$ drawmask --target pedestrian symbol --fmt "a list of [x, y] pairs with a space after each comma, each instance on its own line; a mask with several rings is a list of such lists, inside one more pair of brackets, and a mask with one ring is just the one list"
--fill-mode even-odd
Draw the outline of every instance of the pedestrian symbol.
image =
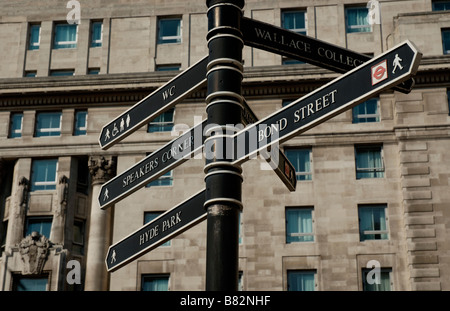
[[400, 62], [403, 60], [397, 55], [399, 54], [396, 54], [393, 63], [394, 68], [392, 72], [394, 74], [397, 68], [400, 68], [401, 71], [403, 68], [403, 67]]

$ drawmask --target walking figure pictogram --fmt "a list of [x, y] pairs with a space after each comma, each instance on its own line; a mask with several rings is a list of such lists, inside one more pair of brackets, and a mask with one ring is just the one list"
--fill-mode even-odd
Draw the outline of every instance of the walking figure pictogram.
[[394, 74], [397, 68], [398, 66], [402, 71], [403, 67], [400, 62], [403, 60], [398, 56], [398, 55], [397, 53], [393, 62], [393, 64], [394, 68], [392, 72]]

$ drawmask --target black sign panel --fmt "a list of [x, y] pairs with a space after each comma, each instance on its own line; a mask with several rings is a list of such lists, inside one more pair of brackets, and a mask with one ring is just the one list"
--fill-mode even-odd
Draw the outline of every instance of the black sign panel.
[[207, 213], [203, 206], [205, 202], [205, 189], [179, 205], [166, 212], [123, 239], [109, 247], [105, 262], [108, 271], [112, 271], [117, 269], [129, 262], [157, 247], [187, 230], [202, 221], [206, 219]]
[[409, 78], [417, 72], [421, 55], [410, 41], [406, 42], [371, 60], [366, 63], [292, 103], [271, 115], [236, 134], [234, 138], [234, 148], [237, 153], [235, 163], [243, 162], [247, 158], [277, 143], [282, 143], [297, 135], [370, 98], [384, 90], [392, 87]]
[[186, 70], [145, 98], [103, 127], [99, 139], [100, 147], [105, 150], [109, 148], [164, 112], [171, 108], [177, 103], [182, 100], [194, 91], [206, 84], [206, 69], [208, 61], [208, 55], [201, 60]]
[[[302, 61], [327, 69], [340, 73], [345, 73], [357, 67], [370, 60], [370, 56], [359, 53], [301, 34], [262, 22], [247, 18], [242, 18], [241, 25], [241, 30], [243, 34], [245, 43], [247, 45]], [[397, 86], [396, 90], [406, 93], [410, 92], [414, 83], [411, 79]]]
[[136, 164], [124, 172], [102, 185], [98, 199], [100, 207], [104, 209], [133, 193], [141, 188], [150, 182], [155, 180], [167, 172], [191, 158], [197, 152], [201, 152], [205, 139], [203, 134], [203, 130], [206, 125], [207, 121], [205, 120], [184, 133], [179, 137], [173, 140], [158, 150], [152, 153]]

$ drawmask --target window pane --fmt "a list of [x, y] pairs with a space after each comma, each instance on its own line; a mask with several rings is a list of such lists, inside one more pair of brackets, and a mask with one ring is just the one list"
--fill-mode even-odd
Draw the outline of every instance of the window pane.
[[149, 133], [160, 132], [170, 131], [173, 129], [174, 123], [174, 109], [170, 109], [159, 116], [149, 123], [148, 130]]
[[347, 33], [358, 32], [371, 32], [371, 28], [370, 26], [367, 18], [368, 14], [368, 8], [363, 7], [365, 8], [347, 8], [346, 10], [347, 28]]
[[59, 111], [54, 113], [41, 113], [37, 114], [36, 125], [36, 137], [51, 136], [60, 136], [61, 114]]
[[286, 210], [286, 243], [299, 242], [310, 242], [314, 241], [312, 215], [312, 208], [290, 208]]
[[439, 11], [450, 10], [450, 1], [433, 1], [432, 6], [432, 10], [435, 11]]
[[380, 269], [379, 278], [380, 279], [376, 280], [376, 277], [371, 277], [374, 272], [370, 275], [368, 275], [371, 271], [373, 269], [363, 269], [362, 278], [363, 276], [363, 291], [389, 291], [391, 290], [391, 286], [390, 275], [392, 271], [390, 268], [383, 268], [385, 269]]
[[77, 111], [75, 115], [75, 129], [74, 134], [75, 136], [86, 135], [87, 131], [87, 111]]
[[73, 76], [74, 74], [74, 70], [53, 70], [50, 72], [50, 76]]
[[48, 278], [24, 278], [22, 277], [18, 279], [16, 287], [15, 286], [16, 291], [45, 291], [47, 290]]
[[356, 168], [357, 170], [356, 175], [357, 179], [368, 178], [384, 178], [384, 167], [382, 157], [382, 147], [373, 146], [375, 147], [357, 147], [355, 151], [356, 155]]
[[311, 271], [288, 271], [288, 291], [314, 291], [315, 289], [315, 272]]
[[52, 158], [51, 160], [34, 160], [32, 166], [31, 187], [31, 191], [46, 190], [52, 190], [56, 189], [56, 182], [57, 160]]
[[[163, 213], [161, 212], [145, 212], [144, 215], [144, 225], [152, 221], [158, 217]], [[170, 240], [165, 243], [160, 246], [169, 246], [171, 245], [171, 241]]]
[[11, 115], [11, 121], [9, 137], [12, 138], [18, 138], [22, 137], [22, 129], [23, 113], [15, 113]]
[[159, 29], [158, 42], [159, 44], [172, 43], [180, 43], [181, 41], [181, 19], [177, 18], [173, 18], [175, 19], [160, 19], [159, 22]]
[[40, 32], [41, 26], [39, 25], [31, 25], [30, 28], [30, 34], [28, 50], [35, 50], [39, 49], [40, 43]]
[[142, 278], [142, 291], [168, 291], [169, 276], [154, 276], [144, 275]]
[[102, 45], [102, 22], [92, 22], [91, 27], [91, 47], [101, 47]]
[[447, 30], [442, 30], [442, 34], [443, 48], [443, 53], [446, 54], [450, 54], [450, 29], [445, 29]]
[[172, 170], [159, 177], [158, 179], [151, 182], [145, 187], [149, 188], [147, 187], [158, 186], [171, 186], [173, 183], [173, 179], [172, 172], [173, 172]]
[[360, 241], [369, 240], [377, 240], [381, 239], [383, 240], [388, 239], [388, 232], [386, 224], [386, 220], [385, 211], [386, 207], [385, 205], [379, 206], [374, 206], [368, 205], [358, 207], [359, 221]]
[[353, 113], [352, 123], [361, 123], [378, 122], [380, 121], [378, 107], [378, 100], [377, 98], [373, 98], [354, 107], [352, 111]]
[[293, 165], [296, 171], [296, 176], [297, 180], [312, 180], [311, 167], [310, 155], [311, 149], [286, 149], [285, 154], [289, 160]]
[[77, 24], [59, 24], [55, 25], [54, 47], [55, 49], [72, 48], [76, 48], [77, 42]]
[[52, 222], [52, 218], [50, 217], [28, 217], [26, 222], [25, 235], [26, 236], [30, 235], [33, 232], [37, 232], [42, 235], [46, 237], [48, 239], [50, 236]]
[[302, 34], [306, 35], [306, 23], [305, 19], [306, 15], [305, 12], [299, 11], [294, 11], [290, 12], [283, 12], [282, 15], [282, 27], [289, 30]]

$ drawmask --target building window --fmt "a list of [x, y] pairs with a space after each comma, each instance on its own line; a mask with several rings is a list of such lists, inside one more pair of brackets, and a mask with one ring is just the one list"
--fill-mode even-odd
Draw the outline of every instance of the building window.
[[169, 279], [170, 275], [165, 275], [145, 274], [147, 275], [142, 275], [141, 284], [141, 290], [144, 291], [168, 291], [169, 289]]
[[179, 64], [172, 64], [170, 65], [157, 65], [156, 67], [156, 71], [162, 71], [160, 72], [167, 71], [179, 71], [181, 67], [181, 65]]
[[61, 76], [74, 76], [74, 70], [72, 69], [68, 70], [51, 70], [50, 72], [50, 76], [60, 77]]
[[77, 24], [73, 24], [61, 23], [55, 25], [54, 40], [54, 44], [52, 48], [57, 49], [76, 48], [77, 44]]
[[450, 54], [450, 29], [443, 29], [442, 32], [442, 37], [443, 51], [444, 55], [446, 55]]
[[28, 50], [38, 50], [40, 45], [40, 41], [41, 25], [39, 24], [31, 24], [29, 30], [29, 35]]
[[382, 146], [356, 146], [355, 149], [356, 173], [356, 179], [371, 178], [383, 178], [384, 174], [383, 153]]
[[378, 122], [380, 121], [379, 104], [379, 98], [372, 98], [352, 108], [352, 113], [353, 117], [352, 119], [352, 123], [365, 123]]
[[[152, 221], [158, 217], [163, 213], [161, 212], [145, 212], [144, 215], [144, 225]], [[159, 246], [169, 246], [171, 245], [171, 241], [170, 240], [161, 245]]]
[[286, 149], [285, 152], [286, 156], [293, 165], [295, 169], [296, 173], [296, 179], [300, 181], [308, 180], [312, 180], [311, 165], [311, 149]]
[[145, 187], [149, 188], [147, 187], [158, 186], [172, 186], [173, 182], [173, 170], [169, 171], [160, 177], [158, 179], [151, 182]]
[[[381, 268], [379, 272], [379, 278], [373, 277], [369, 274], [373, 269], [364, 268], [362, 269], [363, 287], [363, 291], [391, 291], [391, 278], [392, 268]], [[371, 273], [376, 273], [375, 271]]]
[[91, 75], [98, 75], [100, 72], [100, 68], [89, 68], [88, 70], [88, 74]]
[[[306, 17], [307, 16], [305, 11], [283, 11], [281, 14], [281, 20], [282, 28], [301, 34], [306, 35], [307, 33], [307, 28], [306, 26], [307, 22]], [[305, 62], [285, 57], [282, 57], [282, 64], [285, 65], [300, 64]]]
[[73, 234], [73, 251], [77, 253], [78, 254], [84, 255], [84, 250], [85, 230], [85, 222], [82, 220], [76, 220], [74, 221]]
[[301, 270], [287, 270], [287, 291], [315, 291], [315, 277], [316, 273], [315, 271]]
[[151, 121], [148, 126], [148, 133], [161, 132], [171, 131], [173, 129], [174, 123], [174, 108], [171, 109], [163, 113]]
[[58, 163], [57, 159], [46, 159], [44, 160], [34, 160], [32, 164], [31, 181], [31, 191], [50, 190], [56, 190], [57, 170]]
[[48, 289], [48, 276], [44, 277], [41, 276], [37, 277], [33, 277], [23, 276], [22, 275], [14, 277], [13, 286], [13, 290], [16, 291], [47, 291]]
[[368, 7], [350, 7], [345, 9], [346, 17], [346, 29], [347, 33], [362, 32], [371, 32], [372, 30], [368, 20]]
[[158, 44], [177, 43], [181, 43], [182, 33], [182, 18], [159, 18], [158, 23]]
[[432, 4], [432, 10], [435, 11], [441, 11], [450, 10], [450, 1], [446, 0], [447, 1], [433, 1]]
[[450, 89], [447, 89], [447, 99], [449, 114], [450, 116]]
[[52, 217], [50, 216], [44, 216], [40, 217], [36, 216], [37, 217], [27, 217], [26, 220], [24, 236], [32, 235], [30, 234], [33, 232], [37, 232], [41, 235], [45, 236], [48, 240], [49, 239], [51, 230], [52, 221]]
[[102, 45], [102, 39], [103, 27], [103, 23], [100, 21], [93, 21], [91, 24], [91, 47], [101, 47]]
[[36, 77], [37, 73], [36, 71], [25, 71], [24, 76], [25, 77]]
[[36, 128], [35, 135], [36, 137], [55, 136], [59, 136], [61, 133], [61, 112], [48, 112], [44, 113], [38, 113], [36, 120]]
[[313, 208], [309, 207], [309, 208], [286, 208], [286, 243], [299, 242], [314, 242], [313, 224], [313, 220], [312, 216]]
[[388, 233], [386, 217], [386, 205], [359, 205], [358, 208], [359, 225], [360, 237], [360, 241], [371, 240], [384, 240], [388, 239]]
[[86, 135], [87, 133], [87, 115], [88, 117], [87, 111], [76, 111], [75, 116], [75, 122], [74, 135], [77, 136]]
[[9, 138], [18, 138], [22, 137], [23, 116], [23, 113], [12, 113], [10, 119], [10, 125], [9, 134]]

